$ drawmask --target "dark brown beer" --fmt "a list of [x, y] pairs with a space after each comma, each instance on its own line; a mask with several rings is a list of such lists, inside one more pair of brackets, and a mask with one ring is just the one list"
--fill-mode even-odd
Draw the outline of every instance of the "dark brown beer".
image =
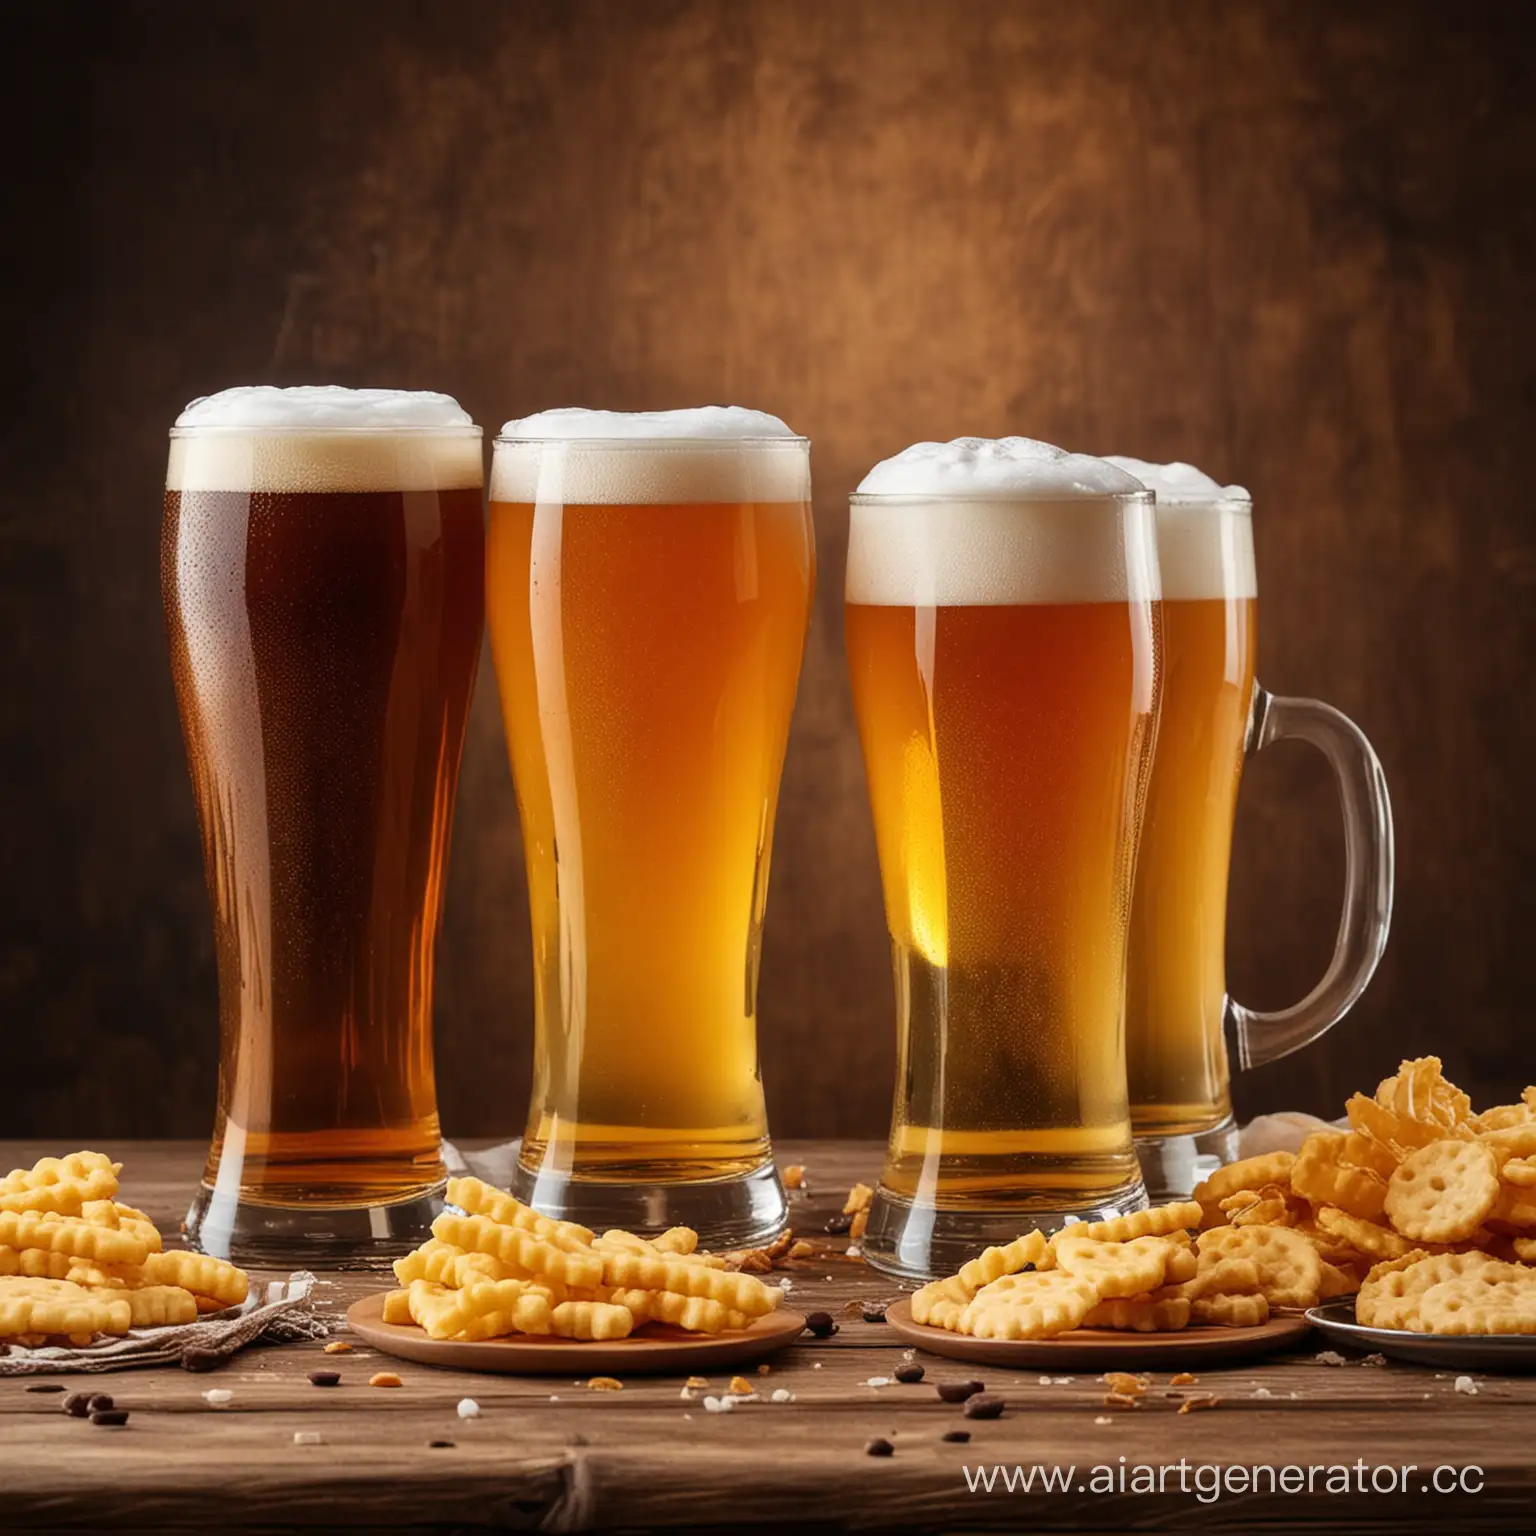
[[193, 488], [197, 475], [173, 476], [163, 504], [162, 576], [173, 668], [199, 812], [215, 927], [222, 1036], [218, 1112], [205, 1186], [228, 1187], [242, 1205], [357, 1207], [410, 1200], [443, 1180], [431, 1038], [434, 957], [455, 788], [483, 621], [483, 520], [478, 482], [437, 489], [262, 490], [258, 465], [253, 489]]

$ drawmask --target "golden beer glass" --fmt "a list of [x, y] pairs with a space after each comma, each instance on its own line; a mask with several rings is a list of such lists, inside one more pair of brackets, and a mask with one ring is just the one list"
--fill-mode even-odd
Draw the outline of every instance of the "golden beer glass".
[[897, 1074], [889, 1147], [862, 1246], [868, 1263], [914, 1278], [951, 1271], [985, 1245], [1076, 1216], [1097, 1219], [1144, 1203], [1128, 1112], [1123, 1028], [1126, 934], [1138, 822], [1153, 750], [1162, 644], [1152, 496], [1114, 467], [1025, 439], [963, 440], [917, 446], [875, 468], [852, 498], [845, 618], [848, 659], [874, 821], [896, 980]]
[[487, 585], [489, 627], [523, 831], [535, 961], [534, 1086], [512, 1190], [544, 1212], [594, 1227], [690, 1225], [716, 1244], [757, 1242], [781, 1228], [787, 1205], [772, 1157], [757, 1057], [756, 1016], [761, 939], [779, 783], [810, 610], [814, 571], [808, 444], [773, 417], [733, 407], [649, 414], [555, 411], [508, 425], [496, 443], [490, 504]]
[[[1241, 487], [1223, 487], [1187, 464], [1158, 465], [1120, 457], [1110, 460], [1155, 491], [1165, 635], [1164, 699], [1138, 863], [1128, 965], [1127, 1048], [1131, 1113], [1143, 1172], [1152, 1199], [1184, 1198], [1212, 1169], [1236, 1157], [1237, 1137], [1230, 1100], [1229, 1061], [1246, 1068], [1272, 1061], [1309, 1043], [1342, 1019], [1370, 981], [1388, 941], [1393, 887], [1393, 828], [1385, 775], [1367, 739], [1347, 717], [1317, 700], [1274, 697], [1255, 684], [1257, 593], [1250, 498]], [[1322, 750], [1337, 776], [1345, 825], [1346, 893], [1334, 954], [1324, 979], [1296, 1006], [1269, 1014], [1247, 1009], [1227, 995], [1225, 973], [1227, 895], [1234, 817], [1245, 756], [1283, 738], [1302, 738]]]
[[481, 643], [484, 584], [482, 433], [448, 396], [403, 391], [260, 387], [227, 391], [189, 406], [172, 432], [162, 528], [162, 587], [174, 677], [202, 836], [217, 961], [221, 1039], [217, 1116], [204, 1178], [186, 1220], [187, 1237], [202, 1250], [257, 1263], [380, 1261], [419, 1242], [442, 1207], [444, 1183], [432, 1044], [434, 963], [460, 758]]

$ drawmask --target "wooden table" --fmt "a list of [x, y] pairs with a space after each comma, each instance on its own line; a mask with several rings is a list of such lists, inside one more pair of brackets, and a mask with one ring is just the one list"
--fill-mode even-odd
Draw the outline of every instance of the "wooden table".
[[[832, 1340], [804, 1339], [776, 1358], [761, 1390], [789, 1389], [792, 1403], [759, 1402], [717, 1415], [680, 1396], [680, 1377], [630, 1378], [622, 1392], [592, 1392], [573, 1379], [475, 1376], [400, 1363], [403, 1390], [369, 1389], [368, 1375], [390, 1363], [366, 1349], [326, 1358], [319, 1343], [250, 1349], [213, 1374], [162, 1367], [65, 1381], [107, 1389], [132, 1415], [123, 1430], [99, 1429], [61, 1414], [58, 1397], [26, 1391], [43, 1378], [0, 1379], [0, 1530], [47, 1526], [144, 1530], [346, 1528], [575, 1530], [794, 1525], [807, 1529], [1349, 1529], [1522, 1529], [1536, 1510], [1536, 1378], [1478, 1376], [1476, 1396], [1456, 1392], [1452, 1378], [1409, 1366], [1319, 1363], [1320, 1340], [1288, 1356], [1238, 1369], [1202, 1371], [1199, 1385], [1220, 1395], [1217, 1409], [1180, 1415], [1162, 1374], [1138, 1411], [1108, 1411], [1098, 1379], [984, 1369], [988, 1389], [1008, 1400], [1001, 1420], [970, 1422], [935, 1396], [933, 1381], [974, 1373], [930, 1357], [924, 1384], [876, 1386], [903, 1358], [890, 1329], [842, 1311], [853, 1298], [892, 1297], [897, 1289], [822, 1233], [855, 1178], [873, 1179], [880, 1162], [875, 1143], [784, 1143], [780, 1163], [806, 1166], [811, 1192], [795, 1197], [793, 1226], [832, 1245], [829, 1255], [789, 1266], [794, 1307], [837, 1313], [842, 1329]], [[105, 1148], [124, 1160], [124, 1194], [173, 1233], [200, 1171], [202, 1146], [144, 1142]], [[1215, 1474], [1197, 1467], [1349, 1466], [1353, 1492], [1278, 1492], [1197, 1494]], [[969, 1492], [966, 1467], [1077, 1468], [1069, 1492]], [[1085, 1485], [1095, 1465], [1117, 1478], [1123, 1460], [1129, 1485], [1136, 1466], [1168, 1467], [1161, 1493], [1093, 1493]], [[338, 1328], [350, 1301], [381, 1286], [376, 1275], [324, 1274], [320, 1307]], [[1358, 1461], [1369, 1469], [1417, 1464], [1404, 1492], [1358, 1492]], [[1481, 1469], [1465, 1478], [1481, 1491], [1420, 1492], [1427, 1473], [1438, 1466]], [[0, 1142], [0, 1170], [64, 1148]], [[322, 1365], [341, 1369], [340, 1390], [311, 1387], [307, 1373]], [[896, 1452], [886, 1460], [865, 1454], [871, 1437], [888, 1437]], [[202, 1394], [215, 1385], [234, 1392], [228, 1407], [209, 1407]], [[455, 1405], [472, 1395], [481, 1416], [460, 1421]], [[969, 1444], [943, 1443], [945, 1430], [969, 1428]], [[296, 1445], [299, 1431], [320, 1431], [323, 1444]]]

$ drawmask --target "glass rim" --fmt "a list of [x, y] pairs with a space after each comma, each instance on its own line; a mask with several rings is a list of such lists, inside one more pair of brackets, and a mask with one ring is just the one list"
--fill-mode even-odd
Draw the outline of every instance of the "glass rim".
[[1236, 496], [1195, 496], [1157, 497], [1158, 508], [1208, 510], [1235, 510], [1252, 512], [1254, 504], [1252, 495]]
[[168, 432], [171, 438], [220, 435], [235, 437], [319, 437], [324, 436], [389, 437], [484, 438], [484, 429], [474, 424], [458, 424], [438, 426], [352, 425], [344, 426], [306, 425], [281, 426], [268, 424], [244, 426], [235, 424], [209, 423], [205, 424], [173, 425]]
[[891, 505], [918, 506], [955, 503], [1007, 506], [1028, 505], [1088, 505], [1110, 503], [1127, 506], [1156, 504], [1154, 491], [1143, 489], [1136, 491], [1093, 493], [1046, 493], [1030, 491], [998, 492], [963, 491], [914, 493], [904, 492], [852, 492], [849, 497], [850, 505]]
[[711, 437], [707, 436], [629, 437], [555, 436], [529, 437], [500, 433], [493, 440], [493, 446], [518, 446], [541, 447], [578, 445], [606, 450], [621, 450], [714, 449], [723, 450], [741, 447], [805, 447], [810, 445], [810, 438], [798, 435]]

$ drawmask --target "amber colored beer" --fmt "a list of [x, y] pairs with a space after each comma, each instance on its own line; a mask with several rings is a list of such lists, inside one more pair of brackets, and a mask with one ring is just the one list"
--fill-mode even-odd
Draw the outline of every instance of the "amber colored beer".
[[1231, 1115], [1227, 1053], [1223, 1036], [1227, 892], [1234, 819], [1254, 685], [1257, 609], [1250, 514], [1246, 503], [1160, 506], [1158, 513], [1164, 596], [1165, 663], [1161, 720], [1137, 869], [1128, 972], [1127, 1053], [1132, 1120], [1137, 1136], [1195, 1135], [1223, 1124]]
[[1139, 1189], [1127, 1111], [1123, 1032], [1126, 931], [1137, 825], [1153, 748], [1160, 644], [1156, 571], [1125, 573], [1126, 549], [1152, 545], [1147, 497], [1068, 502], [922, 502], [855, 496], [845, 626], [852, 687], [867, 772], [896, 977], [898, 1058], [894, 1117], [880, 1196], [953, 1211], [1083, 1209]]
[[444, 1179], [433, 1072], [432, 1019], [434, 956], [458, 766], [483, 626], [483, 522], [478, 431], [391, 451], [383, 440], [191, 431], [175, 440], [164, 506], [161, 573], [174, 676], [200, 819], [215, 930], [222, 1042], [216, 1127], [204, 1182], [244, 1207], [365, 1207], [410, 1200]]
[[656, 1186], [745, 1176], [769, 1163], [769, 1145], [756, 1043], [758, 970], [777, 794], [809, 614], [814, 558], [804, 442], [793, 439], [759, 444], [537, 443], [498, 440], [490, 508], [487, 581], [489, 626], [521, 817], [535, 958], [535, 1078], [519, 1169], [546, 1209], [591, 1214], [561, 1180]]

